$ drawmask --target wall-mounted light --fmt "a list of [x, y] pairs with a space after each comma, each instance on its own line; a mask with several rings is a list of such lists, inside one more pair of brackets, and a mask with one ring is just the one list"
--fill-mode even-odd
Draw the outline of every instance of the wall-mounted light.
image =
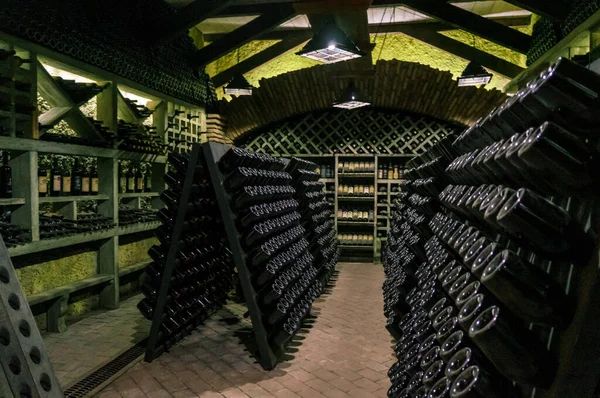
[[355, 109], [371, 105], [371, 104], [367, 99], [363, 97], [358, 89], [354, 84], [355, 83], [350, 83], [347, 87], [336, 100], [333, 104], [333, 107], [344, 109]]
[[484, 85], [489, 84], [491, 80], [493, 75], [484, 68], [479, 64], [473, 61], [471, 61], [467, 66], [460, 77], [458, 79], [458, 87]]
[[334, 63], [344, 61], [361, 57], [365, 55], [347, 35], [334, 23], [329, 23], [324, 27], [305, 45], [303, 49], [295, 54], [325, 63]]
[[234, 76], [231, 80], [224, 88], [224, 93], [229, 95], [244, 96], [253, 95], [253, 87], [242, 74]]

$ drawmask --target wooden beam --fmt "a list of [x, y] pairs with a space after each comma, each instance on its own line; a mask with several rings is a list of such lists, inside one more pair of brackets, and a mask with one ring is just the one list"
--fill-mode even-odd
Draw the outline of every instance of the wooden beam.
[[403, 4], [416, 11], [437, 19], [458, 28], [469, 32], [515, 51], [525, 54], [530, 49], [531, 37], [518, 31], [509, 28], [489, 20], [481, 16], [444, 2], [436, 0], [402, 0]]
[[171, 39], [186, 32], [198, 24], [207, 19], [215, 16], [231, 4], [234, 0], [196, 0], [191, 3], [175, 11], [167, 18], [154, 21], [155, 28], [151, 30], [150, 41], [153, 42]]
[[238, 64], [229, 68], [213, 77], [212, 80], [215, 87], [219, 87], [229, 82], [234, 75], [243, 74], [247, 73], [272, 60], [297, 47], [312, 37], [308, 31], [307, 34], [298, 37], [285, 39], [250, 57], [242, 61]]
[[[452, 30], [456, 28], [448, 24], [428, 20], [430, 21], [406, 22], [402, 22], [390, 24], [384, 24], [380, 26], [372, 23], [369, 27], [370, 34], [374, 34], [397, 33], [403, 26], [420, 27], [431, 29], [435, 28], [438, 31]], [[280, 29], [267, 32], [256, 38], [256, 40], [283, 40], [295, 37], [306, 32], [311, 32], [311, 28], [302, 28], [298, 29]], [[487, 19], [496, 22], [505, 26], [528, 26], [531, 21], [531, 14], [525, 16], [493, 17]], [[213, 42], [225, 36], [227, 34], [214, 33], [216, 34], [204, 34], [205, 41]]]
[[509, 78], [513, 78], [523, 72], [524, 68], [480, 50], [445, 36], [433, 30], [406, 26], [398, 31], [413, 38], [469, 61], [474, 61], [491, 70]]
[[251, 41], [265, 32], [273, 29], [295, 16], [296, 12], [291, 4], [282, 4], [276, 7], [272, 7], [272, 10], [262, 15], [196, 52], [193, 61], [197, 67], [202, 68], [212, 61], [221, 57]]
[[504, 0], [507, 2], [523, 9], [528, 10], [536, 14], [559, 21], [564, 20], [569, 10], [567, 6], [562, 1], [548, 0]]

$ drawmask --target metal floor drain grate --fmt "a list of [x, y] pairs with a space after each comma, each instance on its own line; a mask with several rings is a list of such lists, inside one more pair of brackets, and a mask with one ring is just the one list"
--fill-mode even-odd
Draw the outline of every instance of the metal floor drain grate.
[[124, 352], [114, 359], [72, 386], [63, 393], [66, 398], [79, 398], [84, 397], [103, 383], [116, 374], [125, 367], [140, 356], [144, 354], [147, 343], [147, 339], [145, 339]]

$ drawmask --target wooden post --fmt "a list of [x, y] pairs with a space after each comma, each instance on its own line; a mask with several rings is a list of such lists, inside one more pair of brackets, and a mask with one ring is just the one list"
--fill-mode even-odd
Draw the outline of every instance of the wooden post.
[[67, 330], [66, 321], [66, 314], [68, 307], [68, 301], [69, 295], [67, 294], [58, 298], [50, 307], [47, 312], [47, 328], [48, 332], [59, 333], [65, 332]]
[[[118, 253], [118, 236], [110, 238], [101, 245], [98, 254], [98, 274], [114, 275], [114, 282], [106, 286], [100, 293], [100, 304], [102, 308], [107, 308], [111, 309], [119, 307], [119, 276]], [[118, 159], [114, 158], [98, 158], [99, 189], [99, 193], [108, 195], [109, 199], [98, 204], [98, 212], [103, 216], [112, 218], [116, 223], [118, 214], [118, 189], [117, 185]]]
[[117, 116], [118, 102], [118, 89], [117, 82], [113, 79], [108, 87], [97, 95], [97, 119], [102, 122], [103, 125], [116, 133], [118, 120]]
[[18, 198], [25, 198], [26, 204], [13, 209], [11, 222], [20, 227], [31, 231], [32, 241], [39, 241], [39, 199], [37, 174], [38, 166], [38, 152], [34, 151], [24, 152], [19, 152], [13, 151], [10, 165], [12, 169], [13, 185], [13, 197]]

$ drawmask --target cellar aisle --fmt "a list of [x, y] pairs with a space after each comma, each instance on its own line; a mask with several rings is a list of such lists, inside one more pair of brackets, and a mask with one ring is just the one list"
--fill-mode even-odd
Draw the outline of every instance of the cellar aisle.
[[381, 286], [384, 279], [382, 266], [373, 264], [339, 264], [337, 280], [330, 294], [323, 294], [314, 304], [313, 313], [318, 315], [312, 323], [310, 331], [302, 330], [290, 346], [288, 357], [274, 371], [266, 372], [250, 357], [237, 337], [248, 325], [246, 321], [234, 322], [238, 318], [230, 316], [236, 310], [230, 305], [226, 307], [230, 314], [227, 318], [224, 311], [151, 364], [139, 362], [96, 396], [104, 398], [125, 397], [177, 397], [229, 397], [277, 397], [330, 398], [355, 397], [362, 398], [385, 398], [389, 387], [387, 371], [394, 362], [391, 338], [386, 330]]

